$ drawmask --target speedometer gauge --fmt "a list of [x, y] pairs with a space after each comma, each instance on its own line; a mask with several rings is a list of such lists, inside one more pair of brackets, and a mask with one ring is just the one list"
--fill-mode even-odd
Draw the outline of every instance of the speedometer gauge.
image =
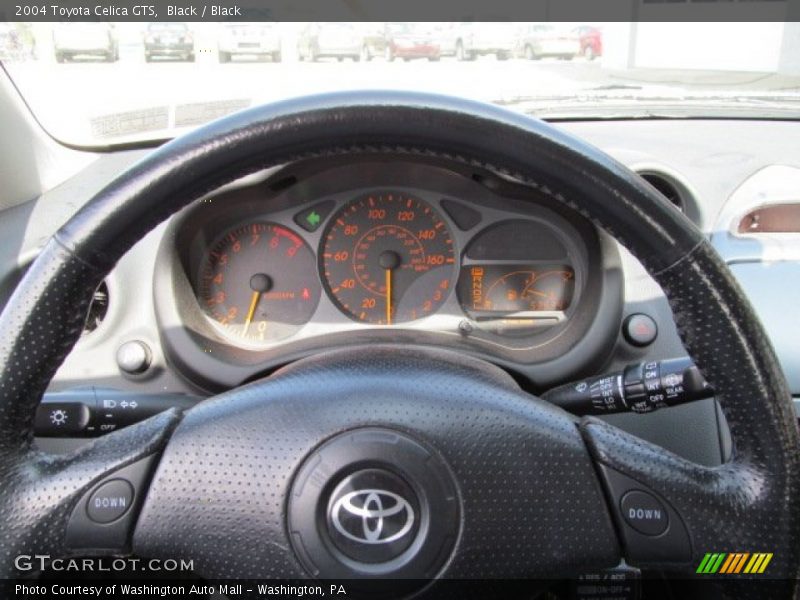
[[281, 225], [257, 222], [235, 228], [223, 234], [211, 247], [205, 257], [199, 278], [198, 299], [205, 311], [232, 342], [243, 345], [261, 345], [285, 338], [292, 334], [310, 319], [318, 304], [321, 288], [316, 272], [313, 252], [297, 234]]
[[382, 192], [365, 195], [348, 204], [334, 216], [324, 236], [321, 263], [325, 283], [331, 296], [342, 311], [355, 320], [376, 324], [390, 325], [422, 318], [435, 312], [445, 301], [455, 275], [455, 256], [452, 238], [447, 226], [429, 203], [403, 193]]

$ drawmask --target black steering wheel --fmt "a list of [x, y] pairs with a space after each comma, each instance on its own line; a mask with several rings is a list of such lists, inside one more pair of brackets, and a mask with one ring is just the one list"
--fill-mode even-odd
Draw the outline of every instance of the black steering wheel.
[[[0, 317], [0, 577], [18, 577], [16, 555], [106, 553], [193, 559], [198, 574], [210, 578], [278, 577], [507, 578], [566, 575], [626, 562], [692, 576], [706, 553], [772, 553], [766, 576], [785, 579], [785, 593], [794, 595], [800, 560], [800, 476], [798, 433], [787, 385], [763, 328], [727, 268], [698, 230], [633, 173], [596, 149], [544, 123], [496, 107], [446, 97], [400, 93], [349, 93], [305, 98], [255, 108], [218, 121], [164, 145], [108, 185], [53, 236], [25, 276]], [[578, 419], [520, 390], [506, 373], [484, 362], [440, 350], [380, 345], [336, 351], [298, 361], [268, 378], [211, 398], [184, 414], [172, 410], [103, 437], [70, 455], [48, 456], [34, 449], [32, 428], [36, 406], [55, 371], [78, 338], [92, 292], [118, 259], [154, 226], [208, 191], [259, 169], [297, 159], [352, 153], [435, 156], [499, 171], [580, 212], [628, 247], [666, 291], [685, 346], [714, 388], [733, 434], [733, 458], [716, 468], [696, 465], [593, 418]], [[115, 525], [98, 525], [75, 516], [100, 483], [126, 477], [144, 463], [153, 469], [131, 479], [137, 512], [114, 544], [90, 542]], [[635, 519], [645, 509], [653, 522]]]

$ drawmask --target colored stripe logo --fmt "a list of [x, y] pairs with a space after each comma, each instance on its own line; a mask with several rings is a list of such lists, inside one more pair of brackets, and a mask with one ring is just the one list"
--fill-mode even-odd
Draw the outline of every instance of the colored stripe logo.
[[773, 556], [773, 553], [706, 553], [696, 571], [699, 574], [760, 574], [764, 573]]

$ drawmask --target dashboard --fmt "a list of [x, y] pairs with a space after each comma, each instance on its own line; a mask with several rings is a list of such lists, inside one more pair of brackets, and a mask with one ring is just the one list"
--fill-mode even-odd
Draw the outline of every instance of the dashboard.
[[376, 340], [403, 341], [460, 348], [488, 359], [512, 362], [522, 369], [557, 360], [587, 341], [587, 334], [601, 308], [620, 318], [620, 283], [607, 278], [603, 257], [614, 252], [603, 248], [599, 234], [589, 222], [519, 182], [452, 163], [396, 157], [360, 157], [337, 161], [307, 161], [221, 189], [191, 206], [173, 220], [157, 259], [167, 267], [155, 280], [156, 308], [169, 353], [199, 385], [212, 389], [240, 383], [282, 364], [288, 358], [328, 347]]
[[[638, 261], [617, 242], [573, 211], [500, 174], [408, 153], [378, 161], [366, 155], [320, 161], [308, 160], [266, 170], [208, 194], [153, 230], [121, 259], [98, 291], [90, 325], [52, 381], [48, 393], [85, 395], [87, 388], [105, 411], [104, 394], [116, 391], [118, 404], [158, 397], [190, 406], [203, 398], [265, 376], [296, 359], [337, 347], [382, 341], [440, 347], [483, 358], [503, 367], [526, 389], [537, 394], [581, 377], [618, 371], [633, 363], [685, 356], [667, 298]], [[737, 231], [742, 216], [759, 207], [796, 201], [800, 180], [800, 127], [796, 123], [759, 121], [632, 120], [562, 123], [558, 126], [592, 143], [639, 173], [659, 176], [665, 193], [705, 232], [749, 293], [777, 348], [794, 395], [800, 399], [796, 320], [791, 319], [798, 260], [797, 235]], [[395, 282], [392, 325], [376, 322], [385, 317], [385, 269], [379, 269], [373, 316], [364, 321], [343, 310], [324, 275], [324, 239], [341, 210], [370, 196], [392, 193], [417, 200], [432, 211], [452, 240], [453, 262], [447, 289], [435, 309], [413, 320], [401, 312], [428, 299], [431, 286], [419, 275], [420, 295], [410, 283]], [[150, 152], [145, 149], [96, 154], [72, 152], [57, 164], [81, 163], [37, 198], [3, 211], [0, 222], [0, 305], [4, 302], [28, 264], [53, 232], [99, 189]], [[203, 305], [202, 277], [213, 267], [210, 252], [240, 227], [257, 224], [280, 226], [301, 240], [306, 266], [282, 271], [244, 269], [226, 308], [236, 307], [237, 316], [227, 326], [218, 320], [223, 308]], [[705, 464], [718, 464], [727, 453], [724, 419], [712, 399], [641, 415], [619, 414], [601, 418], [689, 459]], [[249, 279], [255, 274], [274, 276], [272, 291], [278, 291], [278, 279], [290, 275], [319, 288], [318, 301], [297, 316], [279, 309], [280, 319], [275, 319], [276, 298], [256, 306], [246, 340], [241, 332], [253, 297]], [[518, 305], [530, 278], [544, 264], [573, 269], [572, 283], [559, 288], [563, 306], [547, 315], [543, 305]], [[632, 345], [623, 335], [623, 325], [635, 314], [647, 314], [657, 324], [658, 336], [647, 346]], [[122, 371], [117, 354], [135, 341], [149, 348], [149, 366], [143, 373]], [[533, 235], [510, 236], [502, 226], [510, 222], [535, 230], [562, 249], [557, 259], [539, 244], [530, 253]], [[509, 291], [516, 292], [515, 304], [500, 306], [500, 314], [482, 314], [487, 297], [495, 308], [499, 291], [507, 303]], [[57, 452], [72, 447], [63, 438], [39, 438], [43, 447]], [[308, 232], [297, 219], [318, 212], [317, 229]], [[258, 310], [266, 316], [265, 340], [256, 339]], [[280, 235], [280, 246], [285, 252], [296, 243]], [[485, 268], [472, 283], [471, 267]]]

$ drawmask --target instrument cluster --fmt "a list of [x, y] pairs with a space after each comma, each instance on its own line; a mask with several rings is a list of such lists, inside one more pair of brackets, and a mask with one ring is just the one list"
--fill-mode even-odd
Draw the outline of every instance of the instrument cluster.
[[[575, 291], [575, 268], [566, 246], [544, 257], [532, 251], [525, 262], [504, 260], [504, 244], [517, 238], [529, 238], [534, 251], [548, 233], [540, 224], [522, 219], [510, 220], [493, 229], [477, 233], [464, 262], [459, 259], [449, 225], [433, 205], [400, 188], [370, 190], [345, 203], [331, 217], [316, 253], [298, 232], [283, 225], [262, 220], [241, 223], [222, 233], [205, 253], [196, 286], [198, 301], [226, 338], [238, 345], [268, 345], [291, 336], [314, 317], [323, 287], [329, 299], [350, 320], [371, 325], [395, 326], [430, 317], [440, 311], [450, 295], [455, 293], [466, 318], [501, 336], [519, 336], [564, 321]], [[489, 261], [483, 255], [499, 257]]]
[[577, 343], [597, 312], [602, 284], [601, 252], [597, 231], [582, 218], [513, 181], [479, 179], [439, 165], [368, 160], [334, 166], [313, 164], [290, 167], [256, 182], [244, 182], [218, 192], [191, 207], [173, 223], [167, 251], [173, 256], [169, 287], [173, 300], [156, 305], [165, 324], [179, 323], [184, 334], [168, 333], [167, 346], [186, 355], [189, 340], [209, 358], [240, 366], [277, 365], [288, 356], [306, 355], [316, 348], [372, 341], [403, 341], [454, 347], [525, 363], [551, 360]]

